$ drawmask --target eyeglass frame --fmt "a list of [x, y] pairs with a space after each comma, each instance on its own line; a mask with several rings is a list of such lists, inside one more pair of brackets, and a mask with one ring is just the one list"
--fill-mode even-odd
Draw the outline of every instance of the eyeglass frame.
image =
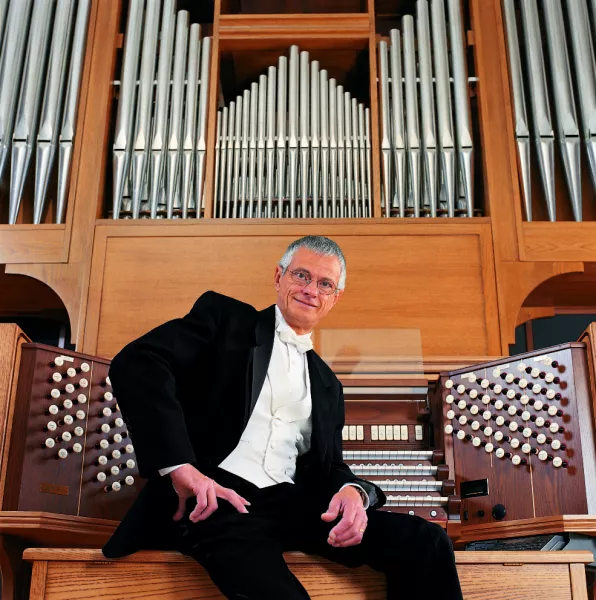
[[[330, 296], [336, 294], [340, 291], [338, 287], [334, 282], [327, 278], [315, 280], [308, 274], [306, 280], [302, 281], [298, 281], [293, 277], [298, 273], [302, 273], [306, 275], [307, 271], [303, 269], [298, 269], [294, 270], [286, 269], [286, 270], [290, 275], [292, 279], [297, 285], [301, 285], [301, 287], [306, 287], [315, 281], [318, 292], [325, 296]], [[334, 288], [331, 292], [327, 293], [326, 291], [322, 290], [318, 283], [325, 282], [332, 284]]]

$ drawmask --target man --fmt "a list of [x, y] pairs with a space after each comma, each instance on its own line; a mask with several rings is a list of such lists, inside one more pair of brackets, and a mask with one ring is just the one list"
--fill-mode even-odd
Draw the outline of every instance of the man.
[[333, 373], [312, 349], [311, 332], [343, 296], [346, 277], [345, 259], [337, 244], [325, 237], [309, 236], [291, 243], [275, 271], [276, 305], [259, 312], [251, 306], [210, 291], [202, 295], [186, 317], [166, 323], [128, 345], [114, 358], [109, 375], [136, 449], [140, 474], [150, 480], [103, 552], [107, 557], [117, 557], [144, 548], [175, 548], [197, 559], [226, 597], [259, 600], [303, 600], [309, 596], [284, 563], [282, 552], [301, 549], [350, 566], [367, 564], [387, 575], [388, 599], [457, 600], [462, 598], [450, 542], [442, 529], [419, 518], [375, 510], [386, 501], [381, 489], [354, 476], [342, 460], [343, 388]]

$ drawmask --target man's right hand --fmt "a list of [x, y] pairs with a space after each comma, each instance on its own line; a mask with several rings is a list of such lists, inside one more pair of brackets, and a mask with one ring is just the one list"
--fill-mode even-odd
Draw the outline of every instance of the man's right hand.
[[190, 521], [194, 523], [207, 519], [218, 507], [217, 498], [222, 498], [234, 506], [239, 513], [248, 513], [246, 506], [251, 504], [232, 489], [223, 487], [204, 475], [191, 465], [186, 464], [169, 473], [176, 492], [179, 498], [178, 508], [173, 518], [176, 522], [184, 516], [187, 498], [195, 496], [198, 503], [189, 516]]

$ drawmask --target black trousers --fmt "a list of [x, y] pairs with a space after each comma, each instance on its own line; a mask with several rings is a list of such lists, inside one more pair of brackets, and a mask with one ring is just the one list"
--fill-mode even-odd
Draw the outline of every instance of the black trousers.
[[286, 565], [282, 555], [284, 551], [297, 550], [322, 556], [332, 561], [351, 567], [367, 565], [386, 574], [387, 598], [393, 600], [462, 600], [451, 542], [442, 528], [417, 517], [381, 511], [368, 511], [368, 524], [361, 544], [346, 548], [334, 548], [327, 543], [328, 533], [335, 523], [321, 521], [321, 514], [327, 510], [329, 500], [297, 485], [285, 483], [261, 489], [221, 469], [214, 477], [217, 482], [236, 491], [251, 502], [248, 515], [239, 513], [226, 501], [218, 499], [218, 509], [206, 520], [195, 524], [187, 520], [194, 503], [189, 502], [186, 515], [177, 525], [180, 551], [192, 557], [204, 567], [224, 595], [229, 599], [270, 600], [304, 600], [310, 597]]

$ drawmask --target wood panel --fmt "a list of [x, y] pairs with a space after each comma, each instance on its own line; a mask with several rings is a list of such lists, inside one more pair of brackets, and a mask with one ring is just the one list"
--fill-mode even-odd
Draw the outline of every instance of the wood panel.
[[[499, 346], [493, 267], [488, 229], [479, 223], [433, 224], [431, 229], [420, 224], [380, 220], [352, 225], [271, 221], [258, 226], [241, 224], [192, 224], [144, 226], [106, 223], [98, 228], [95, 244], [85, 348], [89, 353], [111, 356], [129, 341], [165, 320], [185, 314], [202, 292], [213, 289], [263, 308], [275, 301], [273, 275], [275, 266], [288, 244], [299, 236], [313, 233], [327, 235], [336, 240], [344, 250], [349, 267], [347, 292], [324, 326], [330, 328], [418, 328], [422, 331], [423, 356], [478, 355], [497, 354]], [[465, 329], [470, 335], [460, 336]]]
[[[166, 552], [141, 552], [117, 561], [106, 561], [99, 550], [41, 549], [28, 549], [24, 555], [26, 560], [48, 566], [35, 569], [32, 584], [36, 600], [79, 600], [97, 598], [99, 585], [102, 599], [158, 597], [169, 600], [188, 598], [223, 598], [215, 588], [203, 569], [188, 558], [176, 553]], [[456, 552], [456, 562], [466, 600], [541, 600], [547, 596], [550, 600], [585, 600], [585, 581], [579, 576], [584, 564], [592, 560], [590, 552]], [[293, 573], [298, 577], [312, 597], [324, 600], [340, 597], [350, 600], [381, 600], [386, 597], [385, 584], [382, 575], [366, 567], [348, 569], [319, 558], [298, 553], [286, 553], [285, 558]]]
[[531, 261], [587, 261], [596, 262], [596, 222], [559, 222], [555, 223], [545, 222], [525, 222], [523, 226], [524, 243], [523, 252], [523, 259]]
[[66, 261], [67, 240], [66, 225], [0, 225], [0, 263], [41, 263], [62, 262]]

